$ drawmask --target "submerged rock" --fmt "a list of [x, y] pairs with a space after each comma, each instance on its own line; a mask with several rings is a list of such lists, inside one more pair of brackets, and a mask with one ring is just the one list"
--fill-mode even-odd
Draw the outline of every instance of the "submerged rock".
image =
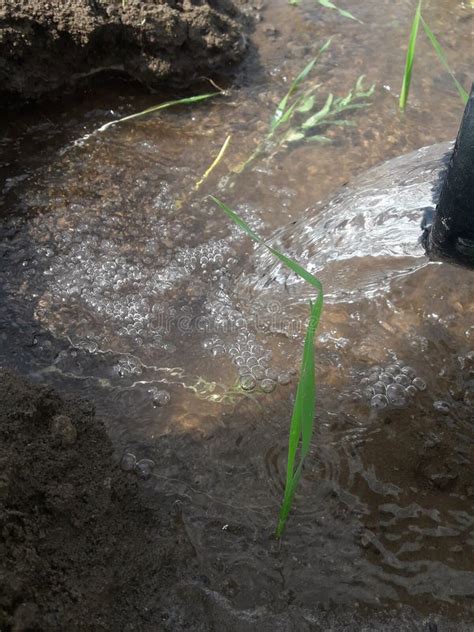
[[240, 59], [246, 47], [241, 14], [230, 0], [182, 0], [143, 1], [135, 0], [78, 0], [74, 2], [30, 0], [0, 0], [0, 93], [4, 100], [33, 99], [72, 85], [79, 79], [106, 70], [123, 73], [149, 86], [169, 77], [189, 80]]

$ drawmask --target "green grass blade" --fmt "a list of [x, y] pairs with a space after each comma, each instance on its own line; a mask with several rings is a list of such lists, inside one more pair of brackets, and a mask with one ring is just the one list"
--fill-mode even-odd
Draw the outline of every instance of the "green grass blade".
[[449, 65], [444, 54], [444, 52], [441, 45], [432, 31], [428, 25], [425, 21], [421, 15], [421, 21], [425, 32], [436, 53], [442, 64], [447, 71], [451, 77], [460, 96], [464, 104], [466, 104], [468, 100], [469, 96], [467, 92], [457, 79], [454, 74]]
[[329, 114], [333, 101], [334, 97], [332, 93], [330, 93], [327, 98], [325, 105], [321, 109], [306, 120], [302, 123], [301, 127], [305, 130], [310, 129], [314, 127]]
[[318, 0], [319, 4], [326, 8], [333, 9], [331, 10], [336, 10], [341, 16], [354, 20], [362, 24], [363, 22], [348, 11], [346, 10], [341, 9], [334, 4], [331, 0]]
[[132, 114], [110, 122], [102, 126], [98, 131], [104, 131], [113, 125], [134, 119], [168, 108], [173, 106], [193, 104], [223, 94], [222, 92], [214, 92], [180, 99], [166, 102], [146, 109], [137, 113]]
[[421, 16], [421, 10], [422, 0], [419, 0], [412, 24], [408, 47], [406, 56], [405, 67], [400, 96], [399, 101], [399, 106], [402, 111], [405, 109], [407, 103], [410, 87], [414, 61], [415, 57], [416, 42], [418, 33]]
[[330, 45], [332, 38], [329, 38], [321, 47], [316, 55], [305, 67], [293, 81], [288, 91], [278, 105], [270, 123], [270, 131], [272, 132], [283, 122], [282, 120], [286, 111], [289, 100], [298, 88], [301, 83], [305, 80], [314, 67], [320, 57], [327, 49]]
[[[256, 242], [262, 245], [277, 257], [280, 261], [317, 290], [317, 299], [311, 306], [310, 320], [306, 334], [299, 381], [297, 389], [290, 427], [286, 481], [283, 501], [280, 510], [280, 514], [276, 531], [276, 536], [281, 538], [292, 504], [295, 491], [301, 476], [304, 461], [309, 452], [314, 425], [316, 391], [315, 385], [314, 350], [314, 338], [320, 319], [323, 306], [323, 290], [321, 282], [313, 275], [296, 262], [267, 244], [244, 220], [225, 204], [213, 196], [209, 197], [226, 213], [228, 217]], [[300, 449], [299, 463], [295, 470], [295, 465], [298, 449]]]
[[[293, 502], [295, 492], [301, 476], [305, 459], [309, 452], [314, 425], [314, 414], [316, 398], [315, 391], [314, 352], [314, 336], [320, 319], [323, 303], [322, 291], [316, 301], [311, 307], [310, 321], [307, 329], [301, 366], [300, 375], [290, 427], [286, 483], [276, 531], [276, 538], [281, 537]], [[301, 443], [300, 460], [295, 471], [295, 461], [301, 437]]]

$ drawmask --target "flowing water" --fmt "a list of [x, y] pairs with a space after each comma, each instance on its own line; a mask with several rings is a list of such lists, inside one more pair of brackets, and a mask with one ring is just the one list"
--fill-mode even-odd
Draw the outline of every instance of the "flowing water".
[[[229, 95], [199, 106], [176, 109], [93, 133], [106, 122], [165, 100], [169, 95], [144, 96], [129, 84], [106, 83], [57, 104], [5, 116], [1, 169], [5, 177], [1, 198], [0, 251], [0, 363], [67, 391], [90, 397], [107, 425], [118, 453], [155, 461], [150, 484], [179, 498], [179, 513], [203, 571], [194, 588], [227, 614], [230, 629], [317, 630], [350, 620], [356, 610], [370, 618], [392, 610], [393, 629], [446, 630], [458, 620], [474, 620], [474, 429], [471, 422], [474, 398], [474, 276], [465, 270], [427, 262], [417, 242], [422, 209], [435, 203], [440, 178], [463, 107], [430, 47], [420, 42], [410, 109], [400, 116], [396, 99], [413, 2], [363, 1], [352, 9], [365, 24], [358, 24], [307, 0], [299, 8], [274, 0], [263, 11], [252, 40], [259, 46], [243, 66]], [[278, 545], [272, 537], [284, 483], [287, 434], [311, 291], [261, 249], [254, 247], [204, 195], [209, 191], [221, 197], [266, 238], [319, 275], [326, 288], [326, 305], [317, 343], [318, 403], [314, 443], [284, 540]], [[370, 109], [352, 116], [356, 126], [331, 132], [332, 145], [303, 145], [257, 161], [242, 175], [229, 175], [232, 168], [251, 154], [288, 84], [329, 36], [338, 34], [316, 72], [324, 93], [345, 94], [362, 72], [378, 86]], [[458, 52], [472, 50], [470, 12], [465, 2], [426, 2], [426, 14], [465, 85], [472, 60]], [[198, 195], [192, 189], [230, 132], [234, 138], [226, 158]], [[369, 167], [410, 151], [410, 155], [376, 167], [322, 202], [329, 193]], [[366, 629], [383, 629], [380, 619]]]

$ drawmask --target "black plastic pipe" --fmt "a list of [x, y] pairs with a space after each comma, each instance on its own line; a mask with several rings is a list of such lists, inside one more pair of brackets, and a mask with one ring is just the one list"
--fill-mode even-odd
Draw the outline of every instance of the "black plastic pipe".
[[427, 229], [423, 240], [427, 254], [433, 260], [444, 260], [474, 269], [474, 83], [466, 107], [452, 156], [451, 156], [432, 223], [431, 229]]

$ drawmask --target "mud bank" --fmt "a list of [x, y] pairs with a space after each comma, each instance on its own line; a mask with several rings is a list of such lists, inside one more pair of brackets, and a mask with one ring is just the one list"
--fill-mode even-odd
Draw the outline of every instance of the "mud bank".
[[204, 73], [212, 73], [239, 60], [246, 49], [245, 25], [246, 21], [231, 0], [163, 0], [159, 2], [132, 0], [78, 0], [74, 2], [31, 0], [0, 0], [0, 99], [7, 103], [17, 99], [35, 99], [75, 85], [79, 79], [107, 70], [122, 73], [151, 87], [168, 78], [190, 81]]
[[152, 510], [147, 499], [147, 483], [119, 469], [114, 463], [110, 442], [101, 423], [96, 420], [91, 405], [80, 401], [62, 400], [51, 389], [34, 386], [6, 371], [0, 370], [0, 569], [0, 627], [1, 631], [44, 630], [158, 630], [163, 620], [163, 601], [169, 589], [182, 579], [175, 574], [186, 565], [192, 579], [193, 553], [172, 515], [173, 497], [161, 498], [157, 504], [156, 491]]

